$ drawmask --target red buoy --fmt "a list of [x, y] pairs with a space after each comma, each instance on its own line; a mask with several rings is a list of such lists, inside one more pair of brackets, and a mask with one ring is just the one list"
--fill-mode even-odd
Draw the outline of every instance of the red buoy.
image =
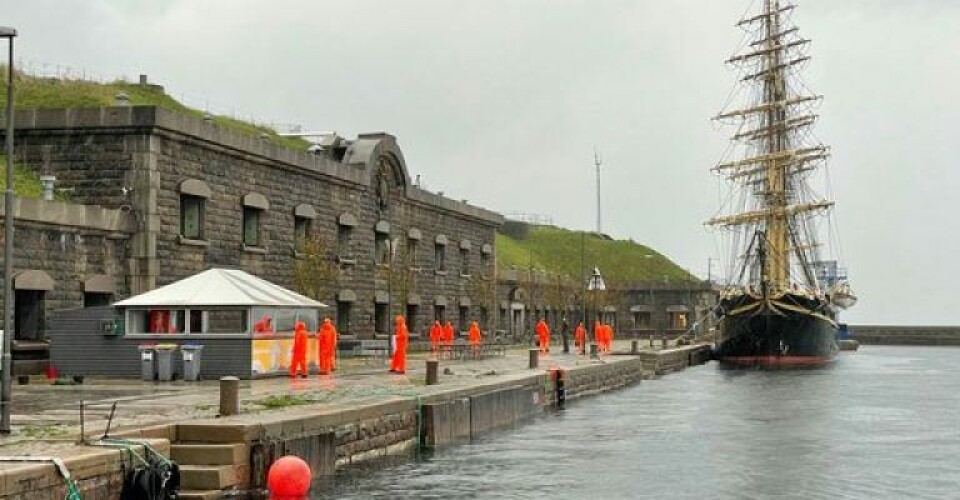
[[311, 472], [307, 463], [299, 457], [293, 456], [285, 456], [276, 460], [269, 468], [267, 479], [268, 490], [274, 498], [296, 497], [302, 497], [308, 493], [311, 485]]

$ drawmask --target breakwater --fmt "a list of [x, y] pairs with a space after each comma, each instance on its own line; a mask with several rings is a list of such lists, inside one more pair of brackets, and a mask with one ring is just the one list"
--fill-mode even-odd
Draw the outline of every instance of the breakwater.
[[[515, 371], [488, 381], [452, 387], [441, 385], [421, 387], [416, 394], [372, 398], [366, 403], [307, 405], [218, 419], [194, 420], [130, 431], [123, 436], [149, 438], [156, 449], [166, 451], [181, 465], [183, 499], [220, 498], [224, 490], [256, 490], [264, 488], [267, 469], [278, 456], [294, 454], [306, 459], [317, 478], [332, 477], [341, 469], [371, 464], [389, 457], [412, 457], [420, 447], [437, 448], [467, 441], [522, 422], [557, 404], [560, 399], [570, 401], [634, 384], [643, 379], [704, 362], [709, 358], [709, 346], [693, 346], [641, 353], [636, 356], [610, 356], [605, 363], [588, 363], [562, 369], [562, 376], [549, 369]], [[84, 447], [53, 453], [63, 458], [85, 498], [117, 498], [123, 473], [134, 460], [121, 451]], [[1, 464], [0, 469], [0, 498], [33, 499], [62, 497], [67, 488], [51, 464]], [[43, 475], [43, 481], [29, 479]]]
[[907, 326], [885, 325], [850, 325], [850, 337], [865, 345], [907, 345], [930, 346], [960, 346], [960, 327], [940, 326]]

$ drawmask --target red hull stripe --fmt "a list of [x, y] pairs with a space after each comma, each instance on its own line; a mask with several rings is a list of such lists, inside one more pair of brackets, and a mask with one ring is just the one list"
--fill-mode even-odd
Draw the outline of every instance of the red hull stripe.
[[769, 355], [767, 356], [727, 356], [721, 358], [721, 362], [744, 366], [758, 366], [779, 367], [802, 366], [818, 366], [830, 363], [835, 358], [828, 356], [777, 356]]

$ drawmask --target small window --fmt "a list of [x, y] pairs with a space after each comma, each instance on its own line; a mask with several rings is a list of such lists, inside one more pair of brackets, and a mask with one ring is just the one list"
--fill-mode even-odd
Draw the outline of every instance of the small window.
[[633, 315], [634, 328], [639, 329], [649, 329], [650, 327], [651, 314], [648, 312], [634, 312]]
[[37, 290], [14, 290], [14, 312], [15, 340], [32, 341], [40, 341], [44, 338], [43, 333], [45, 329], [45, 291]]
[[337, 304], [336, 328], [340, 334], [346, 334], [350, 332], [351, 302], [338, 301]]
[[438, 321], [442, 324], [446, 322], [445, 310], [445, 306], [436, 305], [434, 308], [434, 321]]
[[507, 330], [507, 326], [508, 313], [506, 308], [501, 307], [499, 310], [498, 327], [501, 330]]
[[374, 325], [376, 333], [381, 334], [389, 333], [388, 304], [375, 303]]
[[251, 207], [243, 207], [243, 244], [247, 246], [260, 246], [260, 219], [262, 210]]
[[105, 306], [110, 305], [113, 300], [113, 294], [96, 292], [84, 292], [83, 303], [83, 308], [92, 307]]
[[410, 238], [407, 242], [406, 256], [405, 256], [408, 268], [415, 269], [417, 265], [418, 244], [418, 240]]
[[352, 227], [345, 225], [338, 225], [338, 254], [341, 259], [347, 259], [352, 257], [351, 252], [351, 237]]
[[465, 331], [469, 329], [469, 322], [470, 318], [469, 316], [470, 312], [468, 306], [459, 306], [459, 316], [458, 327], [460, 331]]
[[311, 219], [303, 217], [294, 217], [294, 240], [296, 248], [301, 248], [307, 240], [310, 234], [311, 224]]
[[480, 320], [479, 320], [481, 328], [487, 328], [489, 319], [489, 315], [488, 310], [486, 306], [481, 306], [479, 314], [480, 314]]
[[485, 252], [480, 254], [481, 264], [481, 269], [485, 271], [489, 265], [490, 261], [490, 254]]
[[201, 197], [183, 194], [182, 193], [180, 198], [181, 206], [181, 221], [180, 234], [185, 238], [199, 240], [203, 239], [204, 235], [203, 227], [205, 199]]
[[435, 267], [436, 271], [445, 271], [446, 269], [445, 257], [446, 251], [446, 246], [441, 244], [435, 244]]
[[460, 249], [460, 274], [463, 276], [470, 276], [470, 253], [468, 249]]
[[418, 318], [419, 306], [414, 304], [408, 304], [406, 308], [406, 323], [409, 331], [412, 333], [416, 332], [418, 328]]
[[390, 255], [390, 243], [389, 234], [380, 232], [375, 232], [375, 263], [384, 266], [389, 266], [391, 262]]

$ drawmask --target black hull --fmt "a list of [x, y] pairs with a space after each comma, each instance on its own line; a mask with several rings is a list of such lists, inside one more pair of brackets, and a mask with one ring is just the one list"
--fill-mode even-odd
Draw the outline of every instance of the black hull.
[[[826, 364], [833, 360], [838, 352], [836, 325], [827, 314], [810, 312], [824, 310], [822, 303], [814, 299], [797, 296], [788, 296], [768, 307], [761, 300], [745, 296], [721, 301], [721, 309], [726, 312], [720, 323], [720, 334], [715, 356], [722, 362], [735, 365], [777, 367], [806, 366], [817, 366]], [[804, 311], [798, 311], [776, 306], [786, 304]]]

